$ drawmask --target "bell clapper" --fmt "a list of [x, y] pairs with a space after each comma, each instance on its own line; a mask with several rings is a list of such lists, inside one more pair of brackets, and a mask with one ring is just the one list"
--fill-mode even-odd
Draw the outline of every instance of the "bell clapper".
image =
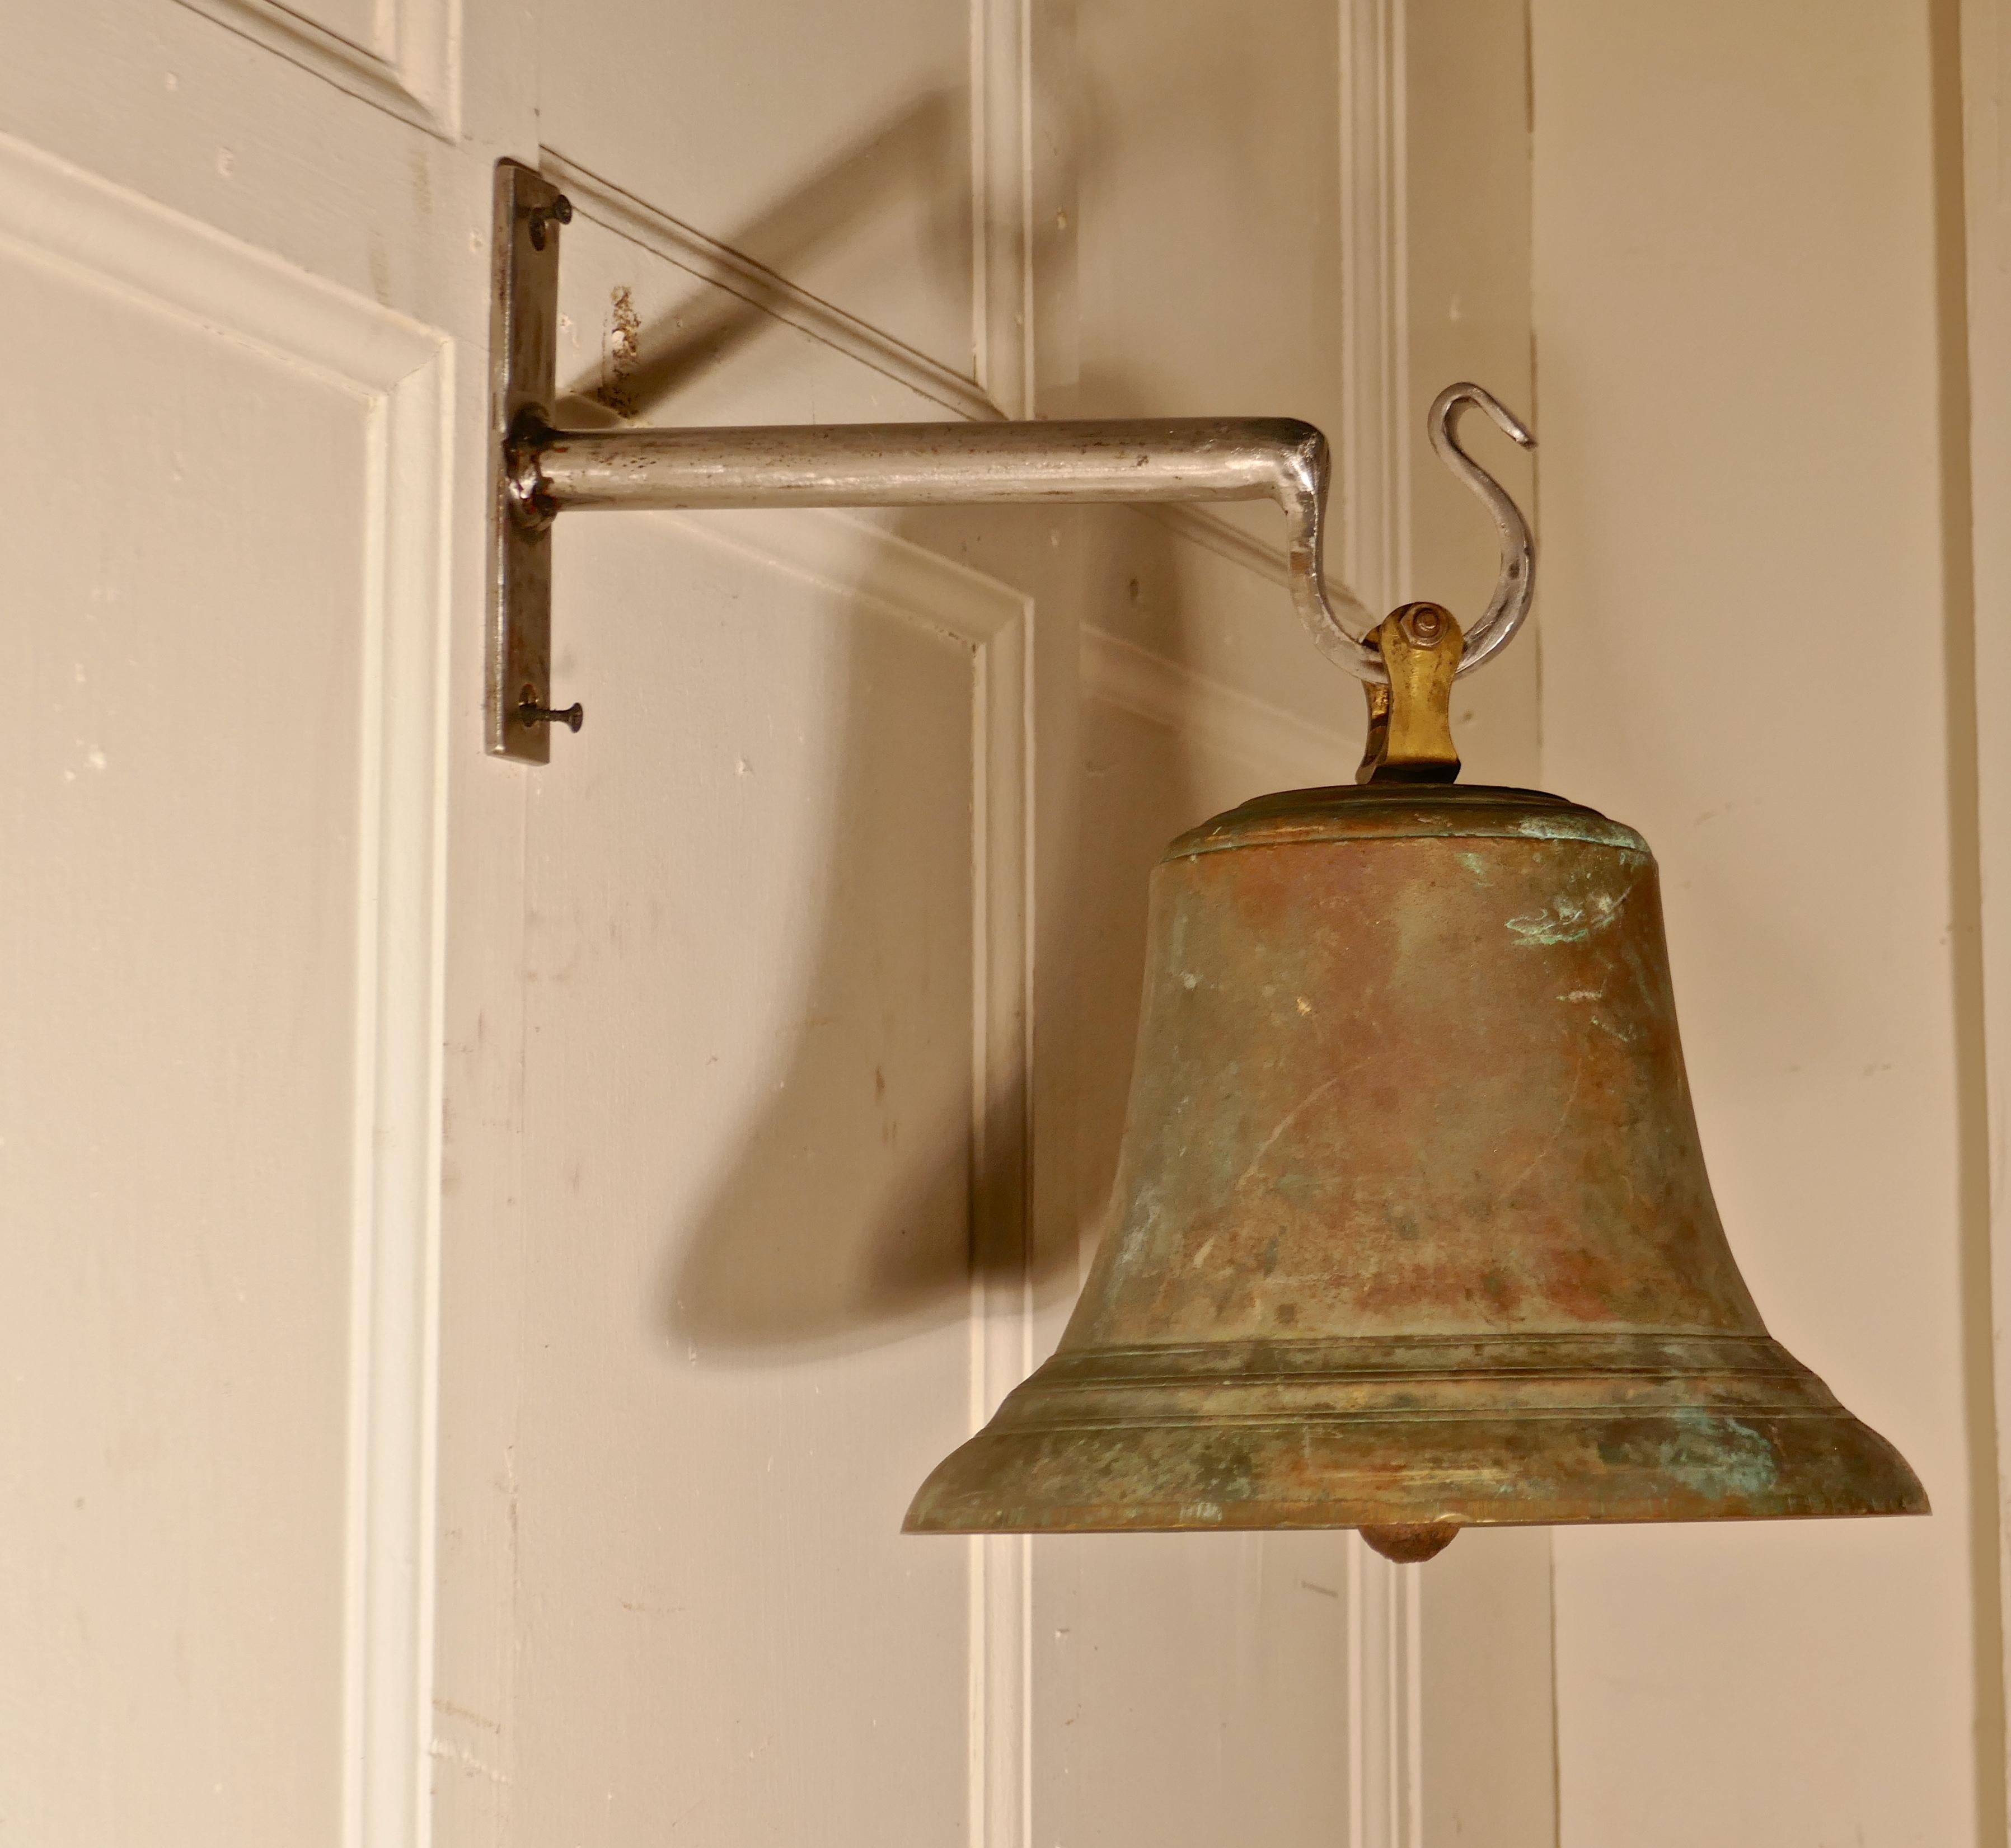
[[1449, 1545], [1459, 1532], [1459, 1524], [1451, 1522], [1380, 1526], [1365, 1526], [1358, 1530], [1364, 1541], [1376, 1552], [1397, 1564], [1418, 1564], [1429, 1560]]
[[1356, 782], [1443, 783], [1456, 781], [1461, 765], [1450, 728], [1450, 698], [1464, 650], [1464, 635], [1456, 619], [1440, 605], [1418, 601], [1392, 611], [1366, 638], [1379, 646], [1387, 672], [1386, 683], [1364, 682], [1370, 714], [1364, 757], [1356, 775]]

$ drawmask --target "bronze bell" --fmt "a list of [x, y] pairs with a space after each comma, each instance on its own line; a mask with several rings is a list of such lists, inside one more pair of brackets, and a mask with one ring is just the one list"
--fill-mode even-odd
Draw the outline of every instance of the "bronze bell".
[[1465, 1526], [1925, 1512], [1926, 1496], [1906, 1462], [1768, 1334], [1728, 1248], [1707, 1180], [1679, 1046], [1654, 857], [1634, 830], [1556, 796], [1424, 780], [1457, 771], [1443, 717], [1458, 626], [1434, 606], [1410, 606], [1378, 632], [1391, 668], [1361, 785], [1289, 792], [1251, 801], [1174, 840], [1152, 876], [1144, 1007], [1111, 1223], [1058, 1351], [924, 1484], [906, 1518], [911, 1532], [1354, 1528], [1393, 1559], [1429, 1558]]

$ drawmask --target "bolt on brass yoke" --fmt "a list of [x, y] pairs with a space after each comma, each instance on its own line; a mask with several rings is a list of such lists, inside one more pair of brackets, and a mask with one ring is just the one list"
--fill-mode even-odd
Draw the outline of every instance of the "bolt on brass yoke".
[[1486, 611], [1465, 632], [1436, 605], [1411, 604], [1374, 628], [1358, 598], [1326, 577], [1322, 544], [1331, 465], [1327, 440], [1312, 424], [1285, 418], [1151, 418], [567, 431], [553, 428], [561, 229], [573, 217], [570, 201], [532, 168], [506, 159], [497, 166], [492, 373], [492, 486], [488, 748], [492, 754], [534, 764], [548, 762], [553, 724], [579, 729], [580, 707], [555, 707], [550, 680], [550, 525], [568, 510], [849, 507], [1034, 502], [1169, 503], [1272, 499], [1286, 514], [1292, 600], [1316, 647], [1369, 687], [1372, 734], [1363, 778], [1450, 781], [1458, 769], [1445, 717], [1452, 675], [1472, 671], [1511, 639], [1526, 614], [1533, 586], [1533, 555], [1528, 526], [1512, 498], [1458, 445], [1452, 423], [1468, 405], [1478, 407], [1518, 443], [1533, 447], [1532, 434], [1486, 390], [1471, 383], [1451, 385], [1433, 404], [1428, 427], [1440, 458], [1490, 508], [1500, 536], [1501, 572]]

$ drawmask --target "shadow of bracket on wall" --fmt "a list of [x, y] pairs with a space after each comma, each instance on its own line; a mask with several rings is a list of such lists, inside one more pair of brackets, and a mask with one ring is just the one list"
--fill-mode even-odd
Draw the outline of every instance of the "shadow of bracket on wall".
[[[506, 158], [497, 167], [492, 369], [492, 486], [487, 743], [491, 754], [529, 764], [547, 763], [553, 725], [580, 728], [581, 707], [554, 707], [550, 680], [550, 527], [560, 512], [580, 510], [981, 504], [997, 502], [1193, 502], [1272, 499], [1286, 514], [1290, 595], [1316, 647], [1369, 687], [1372, 714], [1391, 700], [1390, 650], [1415, 648], [1433, 625], [1374, 624], [1354, 597], [1326, 580], [1322, 548], [1331, 465], [1327, 439], [1312, 423], [1283, 418], [1153, 418], [566, 430], [553, 429], [560, 229], [572, 215], [564, 194], [532, 168]], [[1429, 415], [1434, 448], [1493, 515], [1500, 536], [1501, 571], [1488, 609], [1469, 629], [1442, 625], [1457, 666], [1430, 678], [1449, 692], [1452, 673], [1470, 673], [1511, 640], [1527, 613], [1534, 581], [1529, 530], [1511, 498], [1458, 446], [1453, 421], [1468, 405], [1478, 406], [1518, 443], [1534, 446], [1526, 428], [1480, 386], [1460, 383], [1439, 394]]]

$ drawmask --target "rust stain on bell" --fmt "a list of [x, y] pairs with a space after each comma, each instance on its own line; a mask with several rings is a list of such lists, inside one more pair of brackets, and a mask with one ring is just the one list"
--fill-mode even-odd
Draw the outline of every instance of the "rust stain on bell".
[[944, 1532], [1357, 1527], [1393, 1558], [1427, 1558], [1465, 1526], [1921, 1512], [1927, 1499], [1906, 1462], [1768, 1335], [1728, 1247], [1706, 1176], [1678, 1043], [1654, 860], [1634, 831], [1557, 797], [1522, 791], [1379, 782], [1260, 798], [1175, 840], [1153, 875], [1145, 999], [1112, 1220], [1059, 1351], [920, 1489], [908, 1529]]

